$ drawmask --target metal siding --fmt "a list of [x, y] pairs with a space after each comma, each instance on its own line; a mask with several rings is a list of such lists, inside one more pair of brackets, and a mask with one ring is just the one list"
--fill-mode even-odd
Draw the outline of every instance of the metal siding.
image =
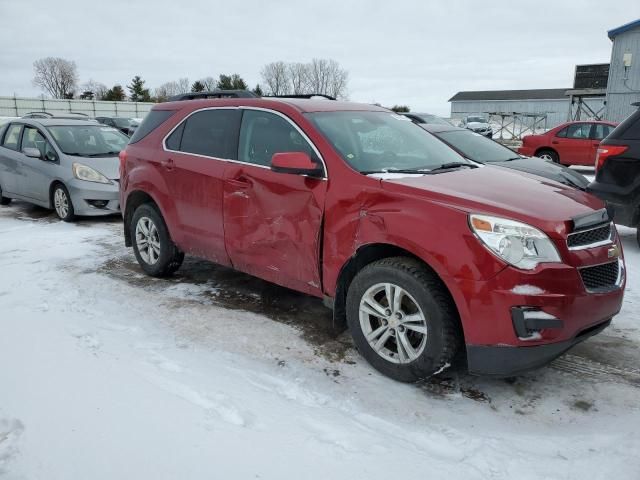
[[[614, 36], [607, 92], [607, 103], [606, 116], [608, 120], [620, 122], [634, 112], [636, 107], [631, 106], [631, 103], [640, 101], [640, 27]], [[625, 86], [624, 75], [623, 55], [627, 52], [632, 53], [632, 63], [627, 73], [628, 79]]]
[[513, 112], [522, 113], [547, 113], [547, 128], [551, 128], [567, 120], [569, 113], [569, 99], [564, 100], [540, 100], [496, 101], [451, 102], [451, 118], [459, 119], [470, 114], [486, 113], [491, 112], [500, 112], [509, 113]]

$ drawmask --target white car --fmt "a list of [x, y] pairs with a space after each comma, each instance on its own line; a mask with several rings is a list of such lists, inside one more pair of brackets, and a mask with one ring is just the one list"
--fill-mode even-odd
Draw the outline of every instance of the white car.
[[493, 136], [493, 131], [491, 126], [488, 122], [488, 120], [480, 116], [468, 116], [463, 118], [460, 126], [468, 129], [474, 132], [490, 138]]

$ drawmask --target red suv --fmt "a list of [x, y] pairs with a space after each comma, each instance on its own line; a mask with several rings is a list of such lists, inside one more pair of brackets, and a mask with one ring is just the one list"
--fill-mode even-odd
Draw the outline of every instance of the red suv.
[[520, 154], [528, 156], [535, 156], [565, 165], [594, 166], [599, 143], [615, 128], [617, 124], [603, 121], [586, 121], [582, 122], [570, 122], [562, 124], [543, 134], [524, 136], [522, 146], [517, 150]]
[[604, 329], [622, 306], [625, 272], [619, 238], [600, 200], [584, 192], [520, 172], [476, 166], [405, 117], [375, 106], [326, 100], [239, 98], [178, 101], [156, 105], [137, 130], [121, 157], [121, 196], [126, 244], [132, 247], [143, 270], [153, 276], [169, 275], [180, 267], [185, 252], [323, 299], [333, 310], [337, 326], [347, 323], [359, 351], [376, 369], [400, 381], [414, 381], [444, 370], [464, 347], [471, 373], [508, 376], [546, 363], [580, 341]]

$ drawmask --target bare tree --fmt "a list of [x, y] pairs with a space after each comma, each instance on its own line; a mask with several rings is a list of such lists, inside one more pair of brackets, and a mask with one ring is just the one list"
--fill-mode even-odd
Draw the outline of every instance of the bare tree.
[[80, 89], [83, 95], [87, 98], [97, 100], [102, 100], [106, 93], [109, 88], [105, 85], [92, 79], [91, 79], [82, 85]]
[[75, 62], [56, 57], [48, 57], [34, 61], [34, 70], [33, 84], [41, 88], [54, 98], [68, 98], [74, 94], [77, 88], [78, 79], [77, 68]]
[[185, 93], [189, 93], [191, 89], [191, 86], [188, 78], [181, 78], [176, 82], [178, 90], [178, 92], [176, 93], [180, 94]]
[[286, 95], [291, 93], [291, 83], [289, 77], [289, 70], [287, 64], [281, 61], [277, 61], [268, 64], [263, 67], [261, 74], [263, 81], [266, 85], [268, 94], [273, 95]]
[[217, 84], [217, 80], [211, 76], [207, 76], [199, 80], [205, 88], [205, 91], [211, 91], [215, 89]]
[[338, 98], [347, 98], [348, 72], [340, 67], [337, 61], [330, 59], [316, 59], [312, 60], [308, 67], [309, 83], [309, 87], [310, 93], [315, 93], [329, 95]]
[[297, 62], [288, 64], [288, 72], [289, 78], [292, 88], [292, 93], [298, 95], [308, 93], [309, 89], [309, 81], [308, 77], [309, 73], [309, 69], [307, 64]]

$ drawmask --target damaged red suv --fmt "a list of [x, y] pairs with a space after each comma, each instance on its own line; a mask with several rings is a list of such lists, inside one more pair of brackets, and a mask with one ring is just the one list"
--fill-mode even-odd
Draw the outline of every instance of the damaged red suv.
[[126, 244], [132, 246], [143, 271], [154, 276], [169, 275], [178, 269], [187, 253], [323, 299], [334, 311], [335, 323], [348, 325], [358, 350], [376, 369], [400, 381], [415, 381], [446, 369], [458, 353], [465, 353], [470, 373], [506, 376], [544, 365], [580, 341], [604, 329], [621, 308], [626, 275], [619, 238], [600, 200], [584, 192], [526, 173], [476, 166], [408, 119], [376, 106], [317, 99], [231, 98], [175, 101], [156, 105], [137, 130], [121, 157], [121, 196]]

